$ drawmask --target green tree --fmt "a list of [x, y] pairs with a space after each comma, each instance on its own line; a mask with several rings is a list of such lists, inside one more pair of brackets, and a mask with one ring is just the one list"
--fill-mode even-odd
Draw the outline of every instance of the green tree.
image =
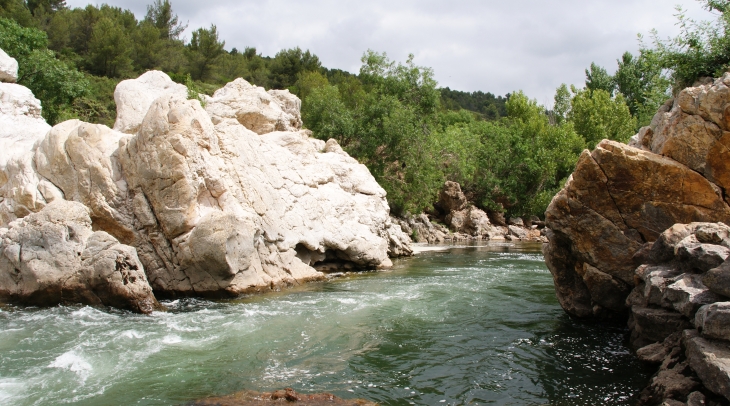
[[627, 51], [618, 62], [618, 68], [614, 76], [618, 91], [623, 95], [632, 115], [637, 118], [638, 127], [648, 125], [658, 108], [671, 96], [669, 79], [663, 74], [661, 64], [656, 53], [649, 50], [641, 50], [639, 56], [635, 57]]
[[51, 124], [55, 124], [62, 115], [62, 111], [70, 109], [71, 102], [87, 93], [88, 82], [82, 74], [56, 58], [53, 52], [47, 49], [47, 39], [45, 33], [37, 29], [21, 27], [18, 23], [0, 17], [0, 47], [17, 60], [19, 65], [18, 83], [29, 88], [42, 103], [44, 117]]
[[552, 112], [554, 119], [555, 124], [560, 124], [564, 122], [567, 118], [571, 108], [571, 94], [566, 84], [562, 83], [558, 88], [554, 97], [554, 104]]
[[618, 94], [614, 99], [607, 92], [599, 89], [592, 92], [586, 89], [580, 90], [573, 88], [574, 96], [571, 102], [571, 109], [568, 117], [577, 132], [585, 141], [588, 148], [593, 149], [597, 143], [604, 139], [609, 139], [625, 143], [634, 134], [636, 126], [636, 120], [631, 114], [622, 94]]
[[211, 25], [210, 29], [200, 28], [192, 32], [192, 37], [187, 47], [187, 55], [191, 77], [195, 80], [203, 80], [209, 77], [216, 64], [225, 52], [224, 48], [225, 41], [219, 41], [217, 29], [215, 25]]
[[142, 71], [153, 69], [159, 67], [163, 53], [164, 42], [160, 38], [160, 30], [148, 21], [143, 21], [133, 35], [133, 49], [132, 58], [134, 62], [135, 70]]
[[23, 0], [0, 0], [0, 17], [16, 21], [20, 26], [29, 27], [35, 26], [35, 22], [32, 14]]
[[314, 87], [304, 101], [302, 112], [306, 124], [319, 139], [334, 138], [353, 156], [367, 165], [371, 172], [388, 194], [388, 200], [394, 212], [420, 212], [432, 204], [438, 190], [444, 180], [435, 128], [440, 96], [431, 69], [415, 66], [412, 55], [405, 64], [397, 64], [389, 60], [385, 54], [369, 51], [363, 56], [359, 82], [339, 75], [338, 86], [328, 85]]
[[173, 12], [172, 6], [169, 0], [155, 0], [153, 4], [147, 6], [147, 13], [145, 19], [145, 21], [150, 23], [159, 30], [159, 34], [163, 39], [170, 40], [177, 40], [185, 29], [187, 28], [187, 24], [182, 24], [179, 20], [178, 16]]
[[[491, 175], [494, 185], [484, 184], [481, 189], [487, 193], [485, 206], [495, 201], [504, 206], [510, 214], [520, 215], [537, 214], [544, 212], [550, 197], [554, 195], [562, 182], [572, 171], [579, 154], [586, 145], [576, 133], [571, 123], [556, 125], [551, 124], [550, 119], [544, 108], [520, 92], [512, 94], [507, 104], [508, 117], [502, 124], [505, 128], [492, 129], [497, 136], [492, 147], [493, 140], [490, 136], [482, 143], [485, 145], [484, 154], [498, 156], [495, 166], [497, 175]], [[489, 168], [490, 160], [479, 167]]]
[[290, 49], [279, 51], [271, 61], [269, 66], [270, 74], [270, 87], [278, 89], [284, 89], [294, 85], [302, 73], [313, 71], [318, 71], [322, 68], [319, 58], [308, 50], [303, 52], [299, 47]]
[[92, 72], [109, 77], [116, 77], [121, 76], [131, 71], [132, 63], [130, 56], [132, 48], [132, 42], [124, 28], [117, 21], [107, 17], [102, 17], [93, 27], [92, 34], [89, 43], [89, 53]]
[[592, 91], [597, 90], [603, 90], [612, 95], [615, 89], [615, 83], [613, 79], [604, 68], [599, 66], [594, 63], [591, 63], [590, 68], [585, 70], [586, 80], [585, 82], [586, 88]]
[[41, 12], [55, 12], [62, 9], [66, 8], [65, 0], [27, 0], [26, 3], [28, 9], [32, 14], [36, 15]]
[[315, 89], [329, 85], [329, 82], [323, 74], [317, 71], [306, 71], [299, 74], [298, 78], [294, 86], [290, 87], [291, 91], [303, 100]]
[[680, 33], [676, 38], [664, 39], [660, 38], [657, 32], [653, 32], [654, 49], [643, 48], [657, 52], [662, 68], [670, 70], [675, 92], [693, 84], [696, 80], [702, 77], [721, 76], [730, 66], [730, 8], [727, 0], [704, 0], [705, 9], [719, 13], [714, 21], [697, 22], [687, 17], [682, 7], [677, 7], [677, 16]]

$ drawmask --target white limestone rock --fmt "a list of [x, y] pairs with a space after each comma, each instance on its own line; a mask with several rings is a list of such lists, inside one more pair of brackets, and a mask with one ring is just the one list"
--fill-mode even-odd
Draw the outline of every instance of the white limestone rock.
[[186, 86], [172, 81], [166, 73], [159, 71], [148, 71], [136, 79], [131, 79], [120, 82], [115, 89], [114, 96], [117, 107], [117, 115], [115, 124], [113, 129], [122, 133], [135, 134], [154, 100], [165, 95], [170, 95], [182, 100], [187, 99], [188, 91]]
[[60, 193], [55, 187], [38, 176], [33, 165], [33, 146], [43, 138], [50, 128], [41, 115], [41, 105], [28, 88], [16, 84], [0, 83], [0, 152], [0, 211], [0, 227], [16, 219], [38, 211], [49, 202], [59, 197]]
[[127, 184], [123, 177], [117, 156], [117, 152], [120, 140], [128, 136], [110, 129], [103, 125], [85, 123], [78, 120], [70, 120], [54, 126], [44, 139], [36, 146], [34, 162], [38, 173], [62, 191], [65, 199], [80, 202], [91, 210], [91, 217], [98, 229], [103, 229], [129, 245], [133, 240], [132, 211], [128, 204]]
[[18, 64], [16, 60], [8, 55], [4, 50], [0, 49], [0, 82], [9, 83], [15, 83], [18, 78]]
[[9, 228], [0, 228], [0, 299], [23, 304], [48, 306], [63, 303], [78, 303], [94, 305], [108, 305], [143, 313], [148, 313], [159, 307], [145, 276], [144, 269], [133, 248], [121, 244], [107, 233], [92, 231], [88, 209], [80, 203], [58, 200], [46, 206], [43, 210], [11, 223]]
[[299, 111], [301, 103], [297, 97], [286, 90], [274, 90], [266, 92], [264, 88], [252, 85], [243, 79], [239, 78], [216, 91], [211, 99], [207, 99], [206, 110], [211, 116], [213, 123], [217, 125], [224, 122], [231, 124], [239, 124], [260, 135], [276, 131], [296, 131], [301, 129], [302, 123]]
[[[119, 154], [122, 172], [140, 207], [133, 211], [155, 252], [167, 252], [156, 260], [157, 265], [146, 264], [151, 284], [157, 290], [178, 294], [234, 295], [249, 291], [324, 277], [312, 267], [325, 263], [370, 268], [391, 266], [388, 253], [407, 253], [411, 251], [404, 235], [390, 222], [385, 193], [365, 167], [349, 156], [332, 140], [326, 143], [310, 139], [307, 132], [275, 131], [260, 136], [232, 118], [219, 120], [216, 126], [199, 102], [164, 96], [154, 102], [136, 136], [122, 139]], [[208, 108], [226, 97], [232, 105], [240, 105], [229, 92], [246, 86], [237, 81], [215, 96]]]
[[[102, 126], [71, 120], [57, 125], [29, 146], [25, 162], [29, 180], [14, 182], [40, 202], [17, 217], [28, 215], [52, 201], [75, 201], [85, 206], [94, 229], [107, 233], [99, 241], [113, 240], [134, 248], [152, 288], [167, 295], [231, 296], [325, 277], [318, 269], [358, 268], [371, 269], [391, 266], [390, 256], [411, 255], [410, 240], [390, 218], [385, 193], [365, 167], [349, 156], [333, 139], [327, 142], [310, 138], [310, 131], [272, 131], [278, 128], [289, 130], [300, 128], [299, 99], [284, 90], [267, 93], [240, 80], [229, 84], [208, 101], [209, 112], [196, 100], [187, 100], [171, 86], [168, 93], [159, 89], [170, 78], [150, 71], [136, 80], [126, 81], [117, 88], [118, 118], [116, 127], [135, 134], [130, 135]], [[264, 104], [261, 124], [272, 130], [258, 135], [235, 118], [253, 100]], [[163, 95], [147, 104], [131, 98], [136, 95], [143, 99], [155, 93]]]

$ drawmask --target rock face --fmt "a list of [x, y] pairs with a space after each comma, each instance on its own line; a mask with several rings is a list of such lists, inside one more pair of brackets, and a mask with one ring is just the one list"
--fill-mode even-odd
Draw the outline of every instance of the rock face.
[[[730, 104], [730, 73], [710, 84], [683, 90], [673, 102], [665, 105], [654, 118], [650, 127], [643, 128], [632, 140], [629, 146], [610, 141], [602, 141], [593, 152], [584, 151], [573, 174], [561, 192], [555, 196], [546, 213], [549, 243], [544, 250], [548, 266], [553, 274], [559, 299], [566, 312], [579, 317], [610, 317], [621, 313], [601, 306], [591, 292], [602, 291], [601, 286], [593, 286], [578, 273], [586, 263], [625, 286], [624, 293], [633, 288], [633, 271], [638, 264], [633, 258], [646, 244], [656, 241], [662, 232], [676, 223], [707, 222], [722, 222], [730, 224], [730, 207], [724, 198], [724, 190], [730, 185], [729, 151], [723, 141], [729, 127], [723, 112]], [[728, 254], [718, 248], [721, 252], [705, 252], [707, 263], [699, 266], [707, 269]], [[701, 255], [702, 247], [691, 242], [682, 251], [687, 255]]]
[[38, 213], [31, 214], [10, 224], [9, 228], [0, 228], [0, 300], [24, 304], [47, 306], [63, 303], [77, 303], [112, 306], [143, 313], [148, 313], [159, 307], [146, 278], [143, 267], [133, 248], [119, 243], [115, 238], [103, 231], [92, 231], [92, 223], [86, 207], [79, 203], [60, 200], [48, 205]]
[[[197, 100], [187, 100], [187, 88], [172, 82], [163, 72], [148, 72], [139, 78], [121, 82], [114, 93], [119, 113], [114, 129], [71, 119], [50, 129], [47, 125], [7, 127], [8, 138], [25, 140], [0, 173], [3, 180], [0, 199], [1, 226], [40, 210], [52, 201], [75, 201], [86, 207], [93, 230], [106, 233], [78, 243], [89, 245], [79, 252], [89, 252], [88, 268], [109, 262], [104, 252], [132, 250], [156, 295], [170, 297], [193, 295], [228, 296], [323, 278], [322, 269], [373, 269], [391, 266], [390, 256], [411, 255], [410, 239], [390, 218], [384, 190], [378, 185], [365, 166], [348, 156], [333, 139], [327, 142], [310, 138], [309, 132], [301, 129], [300, 100], [287, 91], [265, 91], [240, 79], [229, 84], [207, 100], [205, 110]], [[39, 106], [28, 92], [27, 98], [1, 105], [2, 118], [16, 123], [26, 119], [39, 120]], [[21, 296], [5, 295], [12, 300]]]
[[[719, 404], [726, 404], [730, 399], [730, 318], [730, 297], [717, 293], [717, 284], [723, 284], [723, 280], [711, 276], [729, 266], [725, 249], [730, 242], [730, 227], [720, 223], [675, 224], [662, 233], [654, 244], [649, 244], [637, 257], [646, 262], [635, 270], [636, 286], [626, 300], [626, 306], [630, 307], [629, 327], [631, 332], [630, 343], [637, 351], [637, 356], [645, 362], [661, 364], [659, 370], [641, 396], [642, 404], [657, 404], [668, 401], [689, 402], [692, 391], [700, 390], [710, 397], [719, 397]], [[707, 270], [708, 258], [713, 257], [719, 252], [724, 257], [717, 268]]]
[[188, 91], [186, 86], [174, 82], [165, 73], [158, 71], [148, 71], [136, 79], [124, 80], [117, 85], [114, 95], [115, 102], [117, 106], [117, 115], [114, 130], [124, 133], [132, 134], [136, 133], [152, 103], [159, 97], [169, 95], [181, 100], [187, 99]]
[[0, 152], [0, 221], [0, 226], [11, 221], [42, 209], [47, 203], [59, 197], [60, 193], [52, 184], [43, 180], [34, 169], [32, 147], [44, 137], [51, 127], [42, 119], [40, 101], [35, 98], [29, 89], [16, 84], [0, 83]]
[[210, 115], [215, 125], [223, 123], [230, 125], [239, 124], [260, 135], [276, 131], [296, 131], [301, 129], [302, 123], [299, 112], [301, 105], [301, 101], [287, 90], [273, 90], [266, 92], [264, 88], [251, 85], [244, 80], [239, 78], [215, 92], [212, 99], [207, 102], [206, 110]]

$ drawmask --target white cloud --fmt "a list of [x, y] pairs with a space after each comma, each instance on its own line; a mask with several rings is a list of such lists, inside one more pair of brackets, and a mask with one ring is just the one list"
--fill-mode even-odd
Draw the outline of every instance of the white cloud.
[[[562, 83], [581, 85], [584, 80], [584, 70], [593, 61], [612, 71], [623, 51], [638, 51], [637, 33], [648, 37], [651, 29], [656, 28], [663, 37], [676, 35], [674, 3], [663, 0], [519, 0], [515, 1], [475, 0], [453, 0], [449, 2], [430, 0], [371, 0], [367, 2], [344, 0], [312, 0], [308, 1], [280, 0], [211, 0], [204, 2], [189, 0], [172, 0], [173, 8], [183, 21], [189, 21], [189, 30], [216, 24], [227, 48], [253, 46], [265, 55], [273, 55], [281, 49], [298, 46], [317, 54], [325, 66], [357, 72], [363, 52], [368, 49], [387, 52], [392, 59], [404, 61], [409, 53], [416, 55], [416, 64], [432, 67], [441, 86], [468, 91], [482, 90], [501, 95], [520, 89], [542, 103], [551, 103], [554, 89]], [[108, 4], [131, 9], [139, 18], [144, 15], [146, 7], [153, 0], [108, 0]], [[688, 15], [700, 19], [711, 18], [698, 1], [684, 0], [679, 3], [688, 11]], [[89, 1], [66, 0], [70, 7], [84, 6]]]

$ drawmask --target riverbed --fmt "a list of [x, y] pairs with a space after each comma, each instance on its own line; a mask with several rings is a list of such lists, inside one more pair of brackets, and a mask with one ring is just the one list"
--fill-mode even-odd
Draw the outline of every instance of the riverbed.
[[584, 324], [568, 318], [557, 303], [551, 276], [544, 263], [538, 243], [497, 243], [474, 246], [452, 246], [420, 252], [416, 257], [396, 260], [391, 271], [340, 275], [323, 282], [227, 301], [187, 299], [163, 302], [170, 310], [146, 316], [115, 310], [76, 306], [63, 306], [47, 309], [0, 306], [0, 405], [177, 405], [201, 398], [246, 390], [269, 391], [290, 387], [301, 393], [330, 392], [344, 398], [362, 398], [388, 405], [584, 405], [588, 404], [625, 405], [646, 385], [652, 371], [641, 365], [624, 345], [625, 328], [620, 325]]

